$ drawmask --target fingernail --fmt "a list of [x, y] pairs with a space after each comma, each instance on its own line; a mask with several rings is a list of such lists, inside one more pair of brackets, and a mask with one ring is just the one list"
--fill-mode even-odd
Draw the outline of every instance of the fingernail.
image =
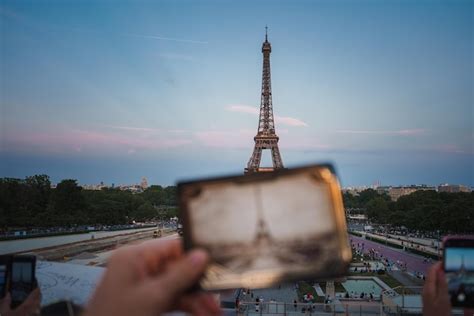
[[190, 253], [189, 257], [191, 261], [194, 265], [201, 265], [205, 263], [207, 261], [208, 257], [207, 253], [205, 251], [201, 250], [194, 250]]

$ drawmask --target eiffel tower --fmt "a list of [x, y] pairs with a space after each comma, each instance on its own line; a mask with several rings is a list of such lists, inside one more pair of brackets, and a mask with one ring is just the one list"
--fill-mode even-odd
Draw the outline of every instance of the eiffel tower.
[[[253, 152], [244, 171], [246, 175], [250, 173], [271, 171], [284, 168], [283, 165], [278, 146], [279, 137], [275, 134], [275, 126], [273, 114], [271, 85], [270, 64], [271, 45], [268, 41], [267, 28], [266, 26], [265, 40], [262, 46], [263, 60], [262, 88], [258, 131], [257, 134], [254, 138], [255, 144]], [[273, 167], [260, 167], [262, 152], [262, 150], [271, 150], [272, 163]]]

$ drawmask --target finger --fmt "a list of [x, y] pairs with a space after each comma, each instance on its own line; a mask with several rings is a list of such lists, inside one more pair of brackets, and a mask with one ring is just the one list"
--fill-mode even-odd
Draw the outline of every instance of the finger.
[[423, 288], [423, 296], [427, 301], [431, 301], [435, 299], [437, 291], [436, 289], [437, 283], [437, 271], [441, 265], [440, 261], [429, 268], [428, 274], [426, 278], [425, 284]]
[[465, 308], [464, 311], [464, 316], [470, 316], [474, 315], [474, 309], [469, 308]]
[[4, 298], [0, 300], [0, 314], [5, 314], [10, 310], [11, 300], [11, 296], [9, 292], [8, 291]]
[[161, 256], [165, 256], [168, 258], [176, 258], [181, 256], [183, 252], [182, 249], [182, 243], [181, 239], [171, 239], [167, 240], [150, 240], [142, 243], [136, 246], [140, 252], [153, 250], [154, 253]]
[[216, 315], [220, 315], [223, 314], [222, 310], [220, 306], [220, 302], [216, 297], [216, 296], [212, 294], [209, 294], [205, 296], [205, 300], [208, 302], [206, 304], [209, 309], [213, 311]]
[[[159, 293], [156, 304], [169, 307], [173, 305], [177, 302], [176, 298], [197, 283], [197, 282], [204, 272], [209, 259], [207, 253], [202, 250], [193, 250], [188, 254], [170, 265], [164, 273], [152, 281], [149, 286], [153, 288], [149, 290]], [[161, 289], [158, 291], [155, 289]]]
[[32, 315], [37, 314], [38, 311], [40, 307], [40, 292], [39, 288], [37, 288], [31, 292], [23, 303], [14, 310], [16, 315]]
[[147, 275], [153, 275], [158, 271], [162, 262], [165, 262], [169, 259], [179, 257], [182, 253], [182, 248], [181, 241], [177, 239], [175, 240], [168, 240], [164, 241], [156, 240], [149, 242], [145, 242], [141, 244], [137, 245], [120, 248], [115, 252], [110, 260], [109, 267], [115, 271], [115, 275], [120, 275], [123, 281], [128, 282], [135, 282], [141, 280]]
[[437, 271], [437, 294], [436, 294], [438, 299], [444, 296], [448, 296], [448, 286], [444, 271], [440, 268], [438, 268]]
[[221, 315], [221, 310], [212, 296], [212, 295], [205, 293], [197, 293], [199, 294], [187, 295], [180, 299], [177, 306], [178, 310], [186, 312], [193, 315]]
[[154, 275], [160, 272], [164, 269], [166, 263], [177, 260], [183, 256], [183, 249], [181, 241], [182, 240], [176, 239], [172, 240], [154, 240], [143, 243], [137, 246], [139, 254], [143, 261], [144, 266], [146, 270], [149, 275]]

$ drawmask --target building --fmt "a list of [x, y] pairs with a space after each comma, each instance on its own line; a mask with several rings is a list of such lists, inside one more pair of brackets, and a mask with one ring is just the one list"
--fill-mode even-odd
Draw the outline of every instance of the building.
[[365, 186], [358, 186], [354, 187], [345, 187], [341, 189], [342, 193], [348, 193], [354, 196], [358, 196], [360, 192], [361, 192], [370, 188], [371, 187]]
[[425, 191], [430, 191], [428, 190], [436, 191], [436, 189], [434, 186], [420, 185], [410, 185], [412, 186], [407, 186], [391, 187], [388, 191], [388, 193], [392, 201], [397, 201], [401, 196], [408, 195], [414, 192], [422, 190]]
[[469, 192], [471, 191], [469, 187], [462, 185], [444, 184], [442, 184], [438, 186], [438, 192], [459, 193], [457, 192]]
[[146, 177], [142, 177], [140, 185], [143, 190], [146, 190], [148, 187], [148, 183]]

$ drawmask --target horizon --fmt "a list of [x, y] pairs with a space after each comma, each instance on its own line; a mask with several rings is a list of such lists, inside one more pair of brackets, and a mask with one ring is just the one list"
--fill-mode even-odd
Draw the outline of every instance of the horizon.
[[[343, 187], [382, 185], [407, 185], [421, 183], [436, 186], [446, 183], [474, 186], [473, 75], [473, 2], [467, 1], [406, 2], [342, 1], [220, 2], [210, 1], [184, 2], [160, 1], [156, 3], [125, 1], [113, 6], [108, 1], [74, 2], [18, 2], [7, 0], [0, 5], [1, 80], [0, 85], [1, 118], [0, 177], [22, 178], [45, 173], [56, 183], [63, 179], [75, 179], [85, 185], [101, 183], [134, 184], [145, 176], [148, 182], [168, 186], [183, 180], [242, 173], [252, 152], [258, 125], [262, 68], [261, 48], [267, 24], [272, 51], [270, 59], [274, 116], [283, 164], [287, 167], [330, 161], [334, 163]], [[269, 157], [263, 156], [263, 163], [268, 165]]]
[[[474, 187], [466, 184], [460, 183], [452, 183], [442, 182], [437, 184], [429, 183], [422, 183], [388, 184], [379, 183], [377, 184], [369, 184], [353, 185], [341, 186], [341, 190], [350, 189], [370, 189], [384, 187], [406, 187], [417, 186], [424, 187], [422, 186], [433, 187], [437, 190], [439, 186], [450, 185], [458, 185], [465, 186], [470, 189], [474, 189]], [[147, 179], [148, 187], [155, 186], [167, 187], [170, 186], [176, 186], [177, 183], [170, 184], [156, 183], [152, 183], [148, 182], [148, 178], [146, 176], [142, 176], [137, 182], [123, 183], [108, 182], [106, 181], [100, 181], [96, 183], [87, 183], [81, 182], [76, 178], [66, 178], [53, 181], [50, 177], [51, 185], [56, 185], [64, 180], [73, 180], [77, 181], [78, 186], [90, 186], [99, 185], [103, 182], [104, 187], [111, 187], [112, 185], [116, 188], [121, 186], [125, 186], [140, 185], [142, 178]], [[10, 178], [22, 180], [24, 178], [10, 177], [0, 177], [0, 179], [5, 178]], [[183, 179], [177, 181], [182, 181], [197, 180], [197, 178], [193, 179]], [[239, 174], [227, 174], [224, 176], [236, 176]], [[221, 174], [217, 176], [223, 176]], [[34, 175], [28, 175], [31, 176], [36, 176]], [[25, 178], [29, 176], [23, 177]]]

